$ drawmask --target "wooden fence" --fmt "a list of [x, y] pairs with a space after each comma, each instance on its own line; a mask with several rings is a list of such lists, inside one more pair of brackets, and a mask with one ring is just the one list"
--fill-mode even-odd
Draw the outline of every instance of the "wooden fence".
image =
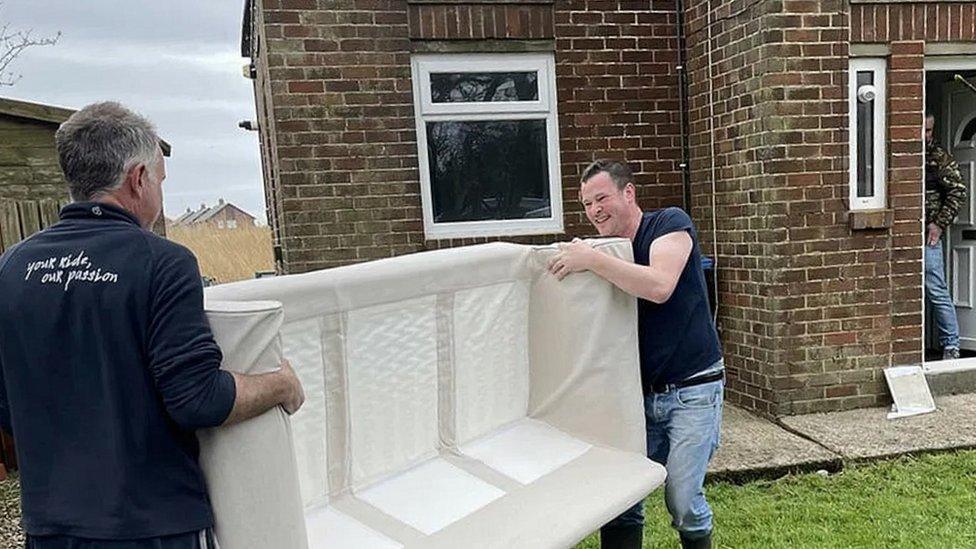
[[[53, 224], [58, 221], [60, 208], [69, 202], [66, 197], [61, 200], [48, 199], [40, 200], [18, 200], [0, 199], [0, 253], [27, 237]], [[17, 462], [13, 439], [8, 434], [0, 433], [0, 479], [4, 477], [5, 469], [16, 470]]]
[[57, 222], [60, 208], [67, 204], [69, 200], [65, 199], [61, 200], [48, 199], [44, 200], [16, 200], [0, 199], [0, 252], [6, 249], [36, 232]]

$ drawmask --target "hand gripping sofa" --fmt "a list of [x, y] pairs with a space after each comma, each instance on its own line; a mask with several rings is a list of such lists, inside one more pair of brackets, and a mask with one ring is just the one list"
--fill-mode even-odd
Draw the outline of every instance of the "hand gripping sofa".
[[[214, 508], [217, 534], [223, 549], [565, 548], [573, 545], [663, 483], [665, 470], [644, 457], [645, 436], [637, 353], [636, 300], [591, 273], [577, 273], [559, 282], [545, 269], [556, 248], [497, 243], [411, 255], [323, 271], [215, 286], [206, 290], [207, 311], [228, 370], [252, 374], [275, 370], [282, 355], [289, 359], [303, 383], [308, 401], [290, 418], [279, 408], [243, 424], [200, 432], [201, 458]], [[595, 242], [601, 251], [631, 260], [631, 244], [620, 239]]]

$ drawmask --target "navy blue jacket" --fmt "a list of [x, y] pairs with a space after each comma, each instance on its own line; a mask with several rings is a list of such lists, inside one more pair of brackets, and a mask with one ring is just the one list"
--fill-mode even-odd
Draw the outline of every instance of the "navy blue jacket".
[[138, 539], [202, 530], [214, 524], [200, 466], [194, 429], [223, 424], [236, 398], [233, 376], [218, 369], [222, 357], [204, 314], [202, 288], [196, 260], [188, 250], [141, 228], [131, 213], [105, 204], [76, 203], [63, 208], [60, 222], [16, 245], [0, 256], [0, 425], [15, 437], [21, 472], [24, 529], [32, 536], [61, 535], [100, 539]]
[[645, 395], [650, 394], [654, 384], [670, 384], [687, 379], [707, 369], [722, 358], [721, 346], [710, 311], [697, 234], [691, 219], [682, 209], [672, 207], [644, 214], [633, 244], [635, 263], [648, 266], [650, 247], [654, 240], [670, 233], [682, 231], [688, 232], [693, 242], [692, 250], [672, 295], [665, 303], [660, 304], [638, 299], [638, 329], [642, 384]]

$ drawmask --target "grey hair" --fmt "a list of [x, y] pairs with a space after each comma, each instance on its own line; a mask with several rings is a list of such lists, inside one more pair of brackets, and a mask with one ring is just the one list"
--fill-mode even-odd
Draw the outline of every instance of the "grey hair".
[[154, 166], [160, 145], [154, 126], [148, 119], [115, 102], [102, 102], [89, 105], [78, 111], [61, 124], [55, 135], [55, 140], [61, 168], [69, 187], [70, 197], [75, 201], [91, 200], [99, 195], [120, 188], [127, 172], [139, 162]]
[[585, 183], [590, 179], [600, 173], [605, 172], [610, 176], [615, 185], [619, 190], [623, 190], [627, 184], [631, 184], [635, 183], [633, 173], [629, 166], [624, 162], [610, 159], [598, 159], [585, 168], [580, 179], [581, 184]]

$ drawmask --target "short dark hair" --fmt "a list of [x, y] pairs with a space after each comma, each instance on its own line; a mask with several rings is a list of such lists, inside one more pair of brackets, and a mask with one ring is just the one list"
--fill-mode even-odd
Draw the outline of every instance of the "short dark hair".
[[627, 184], [631, 184], [635, 183], [633, 172], [625, 162], [611, 159], [598, 159], [590, 164], [583, 172], [579, 183], [583, 184], [593, 177], [602, 172], [607, 173], [611, 178], [619, 190], [623, 190]]

